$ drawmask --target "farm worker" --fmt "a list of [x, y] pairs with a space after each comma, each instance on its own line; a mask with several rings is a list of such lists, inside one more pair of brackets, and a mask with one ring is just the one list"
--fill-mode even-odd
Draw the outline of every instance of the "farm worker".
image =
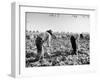
[[36, 46], [37, 50], [37, 55], [35, 60], [33, 61], [39, 61], [39, 60], [41, 56], [42, 50], [43, 40], [42, 39], [38, 34], [37, 37], [35, 41]]
[[35, 41], [37, 49], [37, 56], [35, 60], [37, 61], [42, 57], [44, 57], [44, 50], [45, 48], [43, 47], [48, 47], [44, 45], [46, 44], [45, 43], [46, 41], [49, 48], [50, 46], [51, 48], [51, 39], [53, 38], [57, 38], [53, 35], [52, 30], [48, 30], [43, 34], [45, 35], [41, 37], [38, 35]]
[[47, 46], [50, 47], [51, 47], [51, 40], [53, 35], [52, 30], [48, 30], [45, 32], [44, 41], [45, 42], [47, 42]]
[[74, 55], [76, 55], [77, 46], [75, 37], [73, 35], [70, 37], [71, 45], [73, 50], [72, 55], [76, 54]]

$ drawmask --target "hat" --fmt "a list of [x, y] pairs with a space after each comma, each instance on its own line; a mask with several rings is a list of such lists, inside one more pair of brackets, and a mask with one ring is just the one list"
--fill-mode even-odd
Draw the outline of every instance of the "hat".
[[48, 30], [45, 32], [48, 32], [51, 36], [52, 34], [52, 30]]

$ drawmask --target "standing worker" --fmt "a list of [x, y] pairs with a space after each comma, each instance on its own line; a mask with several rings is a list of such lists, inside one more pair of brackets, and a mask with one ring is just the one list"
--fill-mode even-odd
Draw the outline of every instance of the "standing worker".
[[76, 40], [74, 36], [73, 35], [70, 37], [71, 45], [73, 50], [72, 55], [76, 55], [77, 47]]

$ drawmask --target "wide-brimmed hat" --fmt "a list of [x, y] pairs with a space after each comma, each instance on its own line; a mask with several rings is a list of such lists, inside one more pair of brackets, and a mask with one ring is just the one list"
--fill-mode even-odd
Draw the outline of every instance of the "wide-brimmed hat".
[[45, 31], [52, 35], [52, 30], [49, 30]]

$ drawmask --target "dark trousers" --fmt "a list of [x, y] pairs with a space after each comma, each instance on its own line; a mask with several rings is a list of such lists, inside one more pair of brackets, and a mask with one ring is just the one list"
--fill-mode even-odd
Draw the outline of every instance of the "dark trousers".
[[35, 60], [38, 61], [39, 61], [40, 57], [41, 59], [42, 49], [42, 44], [36, 44], [37, 50], [37, 55]]

